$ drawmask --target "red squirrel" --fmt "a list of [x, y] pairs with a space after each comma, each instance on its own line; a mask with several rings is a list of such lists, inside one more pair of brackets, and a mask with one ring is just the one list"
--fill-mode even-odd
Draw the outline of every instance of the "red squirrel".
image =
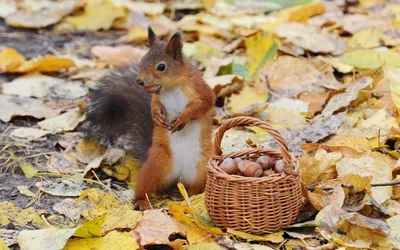
[[148, 27], [148, 38], [150, 49], [143, 57], [138, 64], [115, 71], [91, 94], [88, 112], [87, 121], [85, 125], [87, 137], [93, 137], [99, 139], [103, 144], [122, 147], [129, 152], [142, 163], [136, 182], [135, 202], [141, 210], [150, 208], [145, 196], [158, 191], [165, 191], [181, 180], [188, 192], [189, 196], [204, 192], [207, 172], [206, 168], [208, 159], [212, 156], [212, 124], [213, 106], [216, 98], [213, 91], [202, 78], [202, 73], [189, 63], [182, 51], [182, 41], [180, 32], [176, 32], [167, 42], [158, 40], [153, 30]]

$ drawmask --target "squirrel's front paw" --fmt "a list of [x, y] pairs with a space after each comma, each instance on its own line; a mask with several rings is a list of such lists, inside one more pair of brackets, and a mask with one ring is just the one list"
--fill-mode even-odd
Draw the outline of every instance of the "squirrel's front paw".
[[155, 112], [154, 112], [152, 116], [154, 123], [158, 126], [168, 128], [168, 123], [166, 119], [166, 111], [164, 109], [160, 108]]
[[183, 116], [179, 115], [178, 116], [174, 118], [171, 122], [169, 126], [169, 130], [173, 133], [175, 132], [183, 129], [188, 121]]

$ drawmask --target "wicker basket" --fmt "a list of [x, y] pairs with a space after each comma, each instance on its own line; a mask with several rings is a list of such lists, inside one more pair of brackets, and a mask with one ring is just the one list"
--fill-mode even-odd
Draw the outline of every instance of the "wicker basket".
[[[288, 152], [287, 146], [280, 134], [267, 123], [258, 119], [250, 117], [238, 117], [226, 121], [220, 126], [214, 140], [215, 154], [208, 164], [208, 174], [206, 186], [205, 203], [209, 216], [219, 228], [230, 228], [248, 233], [259, 234], [278, 230], [286, 227], [292, 224], [296, 219], [302, 205], [302, 197], [301, 182], [298, 173], [298, 162], [293, 159]], [[260, 148], [250, 149], [223, 155], [221, 148], [221, 141], [225, 132], [232, 127], [241, 125], [256, 126], [266, 130], [276, 139], [280, 147], [280, 151]], [[256, 159], [262, 155], [267, 155], [276, 159], [283, 159], [285, 166], [282, 173], [264, 177], [246, 177], [235, 175], [229, 175], [220, 169], [219, 165], [225, 158], [230, 157], [232, 158], [239, 157], [243, 159]]]

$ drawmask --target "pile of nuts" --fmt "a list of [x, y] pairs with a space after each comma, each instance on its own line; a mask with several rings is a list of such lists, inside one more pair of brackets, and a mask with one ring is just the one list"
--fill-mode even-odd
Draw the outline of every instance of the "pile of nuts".
[[231, 158], [226, 158], [220, 165], [221, 169], [228, 174], [233, 175], [239, 175], [249, 177], [256, 177], [267, 176], [278, 173], [283, 173], [284, 165], [282, 160], [275, 161], [277, 160], [265, 155], [257, 158], [256, 162], [249, 160], [243, 160], [238, 157], [233, 159]]

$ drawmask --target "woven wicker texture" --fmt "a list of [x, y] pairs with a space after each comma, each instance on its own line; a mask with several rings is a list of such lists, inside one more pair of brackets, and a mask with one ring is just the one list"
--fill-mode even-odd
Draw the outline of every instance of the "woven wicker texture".
[[[292, 224], [296, 219], [302, 204], [302, 195], [300, 178], [298, 174], [298, 162], [292, 159], [288, 151], [287, 146], [280, 134], [267, 123], [256, 118], [248, 117], [237, 117], [226, 121], [220, 126], [214, 139], [215, 155], [208, 163], [208, 176], [206, 186], [205, 203], [210, 217], [219, 228], [230, 228], [248, 233], [257, 234], [262, 234], [284, 228]], [[249, 149], [224, 155], [221, 149], [221, 141], [225, 132], [231, 128], [240, 125], [256, 126], [266, 130], [276, 139], [280, 147], [280, 151], [260, 148]], [[273, 175], [264, 177], [246, 177], [235, 175], [229, 175], [220, 169], [219, 165], [226, 157], [256, 160], [260, 155], [267, 155], [276, 159], [283, 159], [285, 167], [283, 173]]]

